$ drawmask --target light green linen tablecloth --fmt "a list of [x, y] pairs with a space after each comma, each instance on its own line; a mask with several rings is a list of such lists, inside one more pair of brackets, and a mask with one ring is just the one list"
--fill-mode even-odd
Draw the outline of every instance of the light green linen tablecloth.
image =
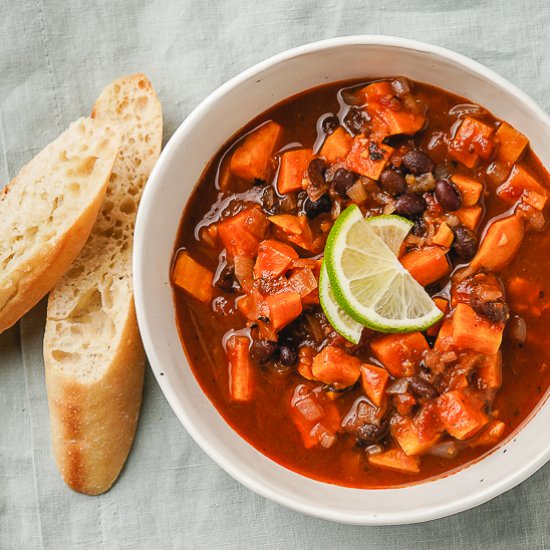
[[[432, 42], [469, 55], [510, 79], [550, 111], [550, 3], [546, 0], [503, 1], [443, 0], [347, 1], [172, 1], [0, 0], [0, 182], [6, 182], [17, 173], [19, 167], [77, 117], [88, 112], [100, 89], [115, 77], [141, 70], [151, 78], [164, 106], [167, 138], [196, 104], [220, 84], [243, 69], [279, 51], [313, 40], [348, 34], [371, 33], [393, 34]], [[411, 526], [374, 528], [345, 526], [306, 517], [256, 496], [225, 474], [197, 447], [175, 418], [151, 374], [147, 372], [143, 410], [135, 444], [122, 476], [111, 492], [96, 498], [73, 493], [60, 481], [51, 454], [41, 348], [45, 306], [41, 303], [17, 326], [0, 337], [0, 550], [69, 549], [275, 549], [360, 548], [376, 550], [429, 549], [493, 549], [550, 549], [550, 464], [515, 489], [482, 506], [447, 519]]]

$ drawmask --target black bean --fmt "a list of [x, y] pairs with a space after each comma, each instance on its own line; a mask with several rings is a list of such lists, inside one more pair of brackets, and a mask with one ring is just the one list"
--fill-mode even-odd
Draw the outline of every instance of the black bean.
[[393, 195], [398, 195], [405, 192], [407, 188], [406, 182], [404, 177], [399, 173], [393, 170], [389, 169], [385, 169], [381, 174], [379, 180], [380, 184], [385, 191]]
[[330, 198], [327, 194], [323, 194], [317, 201], [312, 201], [308, 198], [304, 201], [303, 208], [305, 213], [308, 218], [314, 218], [322, 213], [331, 211], [332, 205]]
[[277, 343], [267, 340], [261, 339], [257, 339], [252, 342], [250, 350], [250, 356], [252, 360], [259, 363], [263, 363], [270, 359], [276, 352], [278, 347]]
[[322, 129], [325, 134], [329, 135], [333, 133], [339, 126], [339, 118], [335, 115], [331, 115], [324, 118], [321, 124]]
[[375, 443], [383, 438], [387, 434], [388, 424], [385, 422], [383, 422], [379, 425], [365, 423], [359, 426], [355, 432], [357, 446], [364, 447], [370, 444]]
[[433, 386], [425, 379], [418, 376], [409, 378], [409, 388], [412, 392], [414, 394], [422, 398], [432, 398], [436, 396], [437, 392]]
[[357, 181], [357, 177], [354, 173], [343, 168], [339, 168], [334, 174], [332, 182], [333, 187], [336, 192], [341, 196], [346, 197], [347, 190]]
[[454, 228], [454, 239], [452, 248], [456, 255], [463, 260], [470, 260], [475, 255], [477, 248], [477, 238], [474, 232], [462, 225], [459, 225]]
[[489, 301], [485, 302], [477, 301], [472, 301], [471, 305], [477, 313], [487, 318], [494, 323], [503, 322], [507, 320], [509, 316], [509, 310], [505, 303], [497, 301]]
[[288, 366], [292, 366], [296, 363], [298, 356], [296, 349], [288, 346], [281, 346], [279, 350], [279, 360], [283, 365]]
[[424, 173], [431, 172], [434, 168], [434, 164], [428, 155], [421, 151], [414, 149], [407, 152], [402, 158], [402, 162], [406, 169], [416, 176]]
[[315, 158], [308, 164], [308, 177], [314, 189], [319, 189], [323, 188], [326, 184], [324, 176], [326, 165], [325, 161], [320, 158]]
[[357, 107], [351, 107], [346, 114], [343, 121], [347, 127], [354, 135], [364, 133], [368, 126], [368, 120], [366, 112], [361, 109]]
[[436, 182], [435, 189], [435, 195], [440, 205], [447, 211], [457, 211], [462, 205], [462, 196], [460, 192], [450, 180], [446, 179], [441, 179]]
[[234, 267], [231, 265], [226, 265], [219, 273], [217, 278], [215, 282], [215, 286], [226, 292], [230, 292], [233, 290], [234, 276]]
[[408, 218], [415, 218], [421, 215], [427, 207], [426, 202], [421, 196], [411, 193], [404, 193], [398, 197], [395, 203], [395, 213]]

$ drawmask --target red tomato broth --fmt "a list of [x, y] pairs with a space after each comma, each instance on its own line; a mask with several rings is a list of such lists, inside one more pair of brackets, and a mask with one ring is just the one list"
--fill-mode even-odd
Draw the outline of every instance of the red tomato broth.
[[[290, 417], [289, 406], [295, 388], [299, 383], [315, 389], [321, 383], [306, 380], [293, 368], [280, 368], [276, 366], [258, 366], [255, 371], [254, 398], [248, 403], [233, 402], [229, 395], [229, 375], [223, 340], [228, 331], [244, 329], [245, 321], [233, 303], [235, 294], [217, 290], [213, 303], [202, 303], [176, 288], [174, 294], [178, 326], [183, 346], [193, 371], [204, 392], [231, 427], [258, 450], [283, 466], [317, 480], [353, 487], [378, 488], [414, 483], [449, 473], [480, 457], [492, 449], [486, 447], [463, 448], [455, 458], [422, 455], [420, 473], [406, 473], [374, 467], [363, 457], [352, 436], [338, 437], [330, 448], [305, 447], [299, 432]], [[291, 145], [314, 148], [325, 113], [342, 113], [342, 91], [361, 88], [361, 82], [347, 82], [323, 86], [288, 99], [253, 120], [225, 145], [206, 168], [185, 209], [176, 243], [176, 250], [184, 248], [200, 263], [214, 273], [218, 272], [225, 253], [214, 251], [200, 238], [202, 229], [229, 212], [236, 212], [227, 199], [238, 193], [241, 200], [247, 203], [261, 203], [260, 188], [240, 180], [232, 181], [228, 194], [219, 196], [219, 165], [238, 145], [242, 136], [267, 120], [275, 120], [283, 129], [278, 150], [288, 149]], [[527, 330], [527, 340], [521, 346], [511, 338], [506, 330], [501, 348], [503, 353], [503, 383], [491, 407], [506, 424], [505, 437], [518, 427], [535, 408], [550, 387], [550, 368], [541, 367], [546, 361], [550, 366], [550, 351], [544, 349], [544, 335], [550, 328], [550, 315], [544, 312], [538, 317], [523, 316]], [[447, 146], [437, 143], [436, 132], [445, 132], [457, 125], [456, 118], [448, 113], [458, 105], [471, 104], [466, 100], [425, 84], [415, 83], [414, 92], [419, 104], [428, 105], [428, 124], [413, 140], [426, 152], [436, 165], [449, 160]], [[546, 231], [527, 233], [516, 257], [500, 274], [505, 287], [513, 277], [528, 274], [529, 280], [539, 285], [550, 301], [550, 289], [540, 265], [540, 258], [550, 257], [550, 240]], [[480, 228], [485, 227], [490, 219], [510, 211], [512, 206], [493, 194], [496, 187], [485, 174], [489, 162], [484, 161], [471, 169], [456, 163], [454, 171], [485, 183], [485, 191], [480, 202], [484, 212]], [[363, 395], [360, 382], [333, 401], [344, 419], [357, 398]], [[548, 175], [532, 151], [528, 150], [521, 161], [539, 181], [550, 188]], [[483, 109], [471, 115], [484, 122], [494, 125], [496, 119]], [[378, 364], [370, 353], [359, 353], [364, 362]], [[447, 295], [444, 284], [439, 284], [432, 294]], [[313, 232], [319, 231], [319, 217], [311, 223]], [[275, 170], [270, 179], [271, 186], [276, 186], [277, 174]], [[398, 144], [408, 139], [402, 136], [394, 139]]]

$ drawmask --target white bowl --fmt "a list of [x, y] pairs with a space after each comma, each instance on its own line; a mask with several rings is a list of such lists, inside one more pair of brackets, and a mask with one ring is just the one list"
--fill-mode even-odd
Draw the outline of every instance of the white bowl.
[[445, 49], [414, 41], [384, 36], [356, 36], [321, 41], [284, 52], [241, 73], [208, 96], [182, 123], [167, 144], [147, 184], [139, 209], [135, 234], [134, 277], [137, 314], [146, 352], [158, 382], [172, 408], [188, 432], [207, 454], [232, 476], [250, 489], [285, 506], [313, 516], [346, 523], [376, 525], [420, 522], [446, 516], [478, 505], [517, 485], [550, 459], [550, 439], [544, 436], [550, 423], [550, 405], [547, 401], [507, 442], [481, 460], [446, 477], [405, 487], [380, 490], [352, 489], [313, 480], [282, 467], [259, 452], [230, 428], [200, 388], [187, 362], [177, 332], [169, 269], [178, 226], [187, 200], [206, 165], [227, 139], [254, 117], [289, 96], [328, 82], [374, 76], [403, 75], [438, 86], [486, 106], [497, 117], [505, 119], [529, 137], [533, 148], [545, 165], [550, 166], [550, 119], [529, 97], [504, 79], [476, 62]]

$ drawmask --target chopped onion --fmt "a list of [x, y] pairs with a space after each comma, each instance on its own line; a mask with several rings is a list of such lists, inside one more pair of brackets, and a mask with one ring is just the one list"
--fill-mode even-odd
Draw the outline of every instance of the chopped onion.
[[384, 449], [383, 448], [382, 446], [377, 444], [372, 444], [374, 445], [370, 445], [365, 448], [365, 453], [366, 453], [371, 456], [377, 455], [382, 453]]
[[411, 89], [408, 79], [403, 77], [395, 78], [391, 83], [392, 87], [397, 96], [401, 97], [410, 93]]
[[295, 403], [295, 407], [306, 420], [313, 422], [319, 420], [323, 417], [323, 412], [319, 405], [318, 405], [310, 398], [306, 398], [300, 400]]
[[322, 432], [320, 436], [320, 443], [321, 447], [325, 448], [329, 448], [335, 443], [336, 439], [336, 435], [328, 433], [329, 432]]
[[400, 377], [387, 388], [386, 393], [394, 395], [395, 394], [403, 394], [408, 391], [409, 381], [409, 377]]
[[476, 115], [482, 115], [487, 113], [487, 111], [479, 105], [475, 104], [470, 104], [466, 103], [464, 104], [460, 104], [456, 105], [449, 110], [449, 115], [453, 116]]
[[431, 455], [442, 458], [453, 458], [457, 456], [459, 449], [457, 443], [454, 441], [448, 441], [433, 445], [428, 453]]
[[246, 285], [246, 284], [251, 282], [253, 278], [254, 259], [244, 256], [235, 256], [234, 261], [235, 277], [243, 289]]
[[368, 198], [368, 195], [362, 182], [358, 180], [348, 189], [346, 193], [353, 202], [357, 204], [362, 204], [366, 202]]

